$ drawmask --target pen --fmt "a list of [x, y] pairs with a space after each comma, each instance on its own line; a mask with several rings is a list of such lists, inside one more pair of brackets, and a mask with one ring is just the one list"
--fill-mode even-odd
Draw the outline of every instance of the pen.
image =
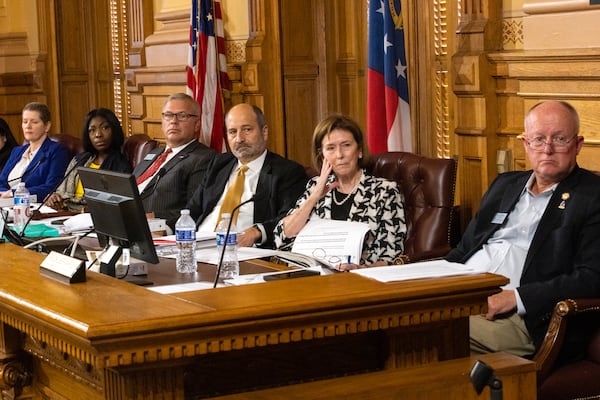
[[351, 263], [351, 257], [352, 256], [348, 255], [347, 260], [347, 266], [349, 267]]

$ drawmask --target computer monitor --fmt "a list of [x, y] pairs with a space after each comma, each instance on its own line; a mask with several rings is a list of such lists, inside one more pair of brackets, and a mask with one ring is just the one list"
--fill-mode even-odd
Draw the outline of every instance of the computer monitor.
[[140, 198], [134, 175], [103, 170], [80, 167], [78, 171], [84, 190], [84, 195], [100, 244], [107, 247], [108, 257], [103, 257], [100, 268], [100, 272], [113, 276], [116, 272], [115, 265], [121, 254], [123, 248], [128, 248], [132, 257], [151, 263], [159, 263], [142, 202]]

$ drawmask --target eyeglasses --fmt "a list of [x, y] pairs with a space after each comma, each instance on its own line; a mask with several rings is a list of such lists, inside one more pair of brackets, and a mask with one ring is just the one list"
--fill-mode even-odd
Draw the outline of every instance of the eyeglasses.
[[107, 124], [106, 125], [102, 125], [99, 127], [97, 127], [93, 126], [88, 128], [88, 133], [90, 134], [94, 134], [99, 129], [104, 133], [109, 132], [107, 131], [111, 130], [111, 126]]
[[161, 114], [163, 119], [168, 122], [172, 121], [176, 117], [177, 121], [187, 121], [189, 118], [194, 117], [199, 117], [196, 115], [190, 114], [183, 112], [174, 113], [168, 112], [164, 112]]
[[532, 149], [536, 151], [543, 151], [547, 145], [551, 145], [554, 151], [559, 152], [566, 151], [567, 146], [578, 136], [576, 135], [570, 138], [559, 135], [553, 136], [547, 139], [543, 136], [537, 136], [533, 138], [527, 138], [524, 136], [520, 136], [528, 145]]
[[342, 263], [346, 263], [346, 262], [350, 263], [350, 256], [342, 255], [344, 256], [334, 255], [328, 255], [324, 249], [320, 248], [315, 248], [312, 253], [313, 257], [318, 260], [327, 262], [329, 264], [334, 266]]

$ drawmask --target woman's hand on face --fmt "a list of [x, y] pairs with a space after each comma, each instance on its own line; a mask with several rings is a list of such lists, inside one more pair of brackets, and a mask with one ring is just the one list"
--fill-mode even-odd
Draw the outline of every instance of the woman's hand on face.
[[328, 160], [324, 158], [320, 174], [317, 181], [315, 188], [315, 192], [319, 193], [320, 197], [325, 196], [328, 192], [332, 190], [339, 185], [337, 181], [335, 181], [328, 185], [327, 186], [327, 182], [332, 170], [332, 167]]

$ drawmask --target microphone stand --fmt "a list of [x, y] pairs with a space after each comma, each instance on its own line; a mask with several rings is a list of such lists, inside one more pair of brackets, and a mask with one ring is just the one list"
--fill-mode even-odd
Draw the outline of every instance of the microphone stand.
[[46, 160], [46, 156], [44, 155], [43, 155], [40, 160], [38, 160], [34, 166], [28, 171], [25, 171], [25, 173], [18, 177], [8, 180], [7, 179], [7, 183], [10, 183], [18, 180], [22, 180], [22, 179], [36, 170], [42, 162]]
[[81, 166], [81, 162], [78, 162], [66, 172], [63, 177], [48, 195], [47, 195], [36, 209], [32, 211], [26, 222], [23, 227], [22, 231], [17, 235], [22, 239], [25, 235], [25, 231], [27, 227], [33, 218], [36, 212], [38, 212], [46, 203], [51, 196], [56, 190], [67, 178], [75, 169]]
[[486, 385], [490, 387], [490, 396], [491, 400], [503, 400], [503, 394], [502, 381], [495, 375], [492, 368], [482, 361], [476, 359], [476, 361], [470, 372], [470, 379], [475, 390], [478, 395], [481, 394]]
[[223, 262], [224, 256], [227, 246], [228, 240], [233, 219], [236, 211], [239, 211], [240, 207], [248, 203], [255, 201], [255, 194], [251, 198], [239, 204], [232, 209], [231, 213], [231, 217], [229, 221], [224, 240], [224, 245], [221, 252], [219, 259], [218, 265], [214, 282], [213, 289], [217, 287], [218, 280], [219, 280]]

